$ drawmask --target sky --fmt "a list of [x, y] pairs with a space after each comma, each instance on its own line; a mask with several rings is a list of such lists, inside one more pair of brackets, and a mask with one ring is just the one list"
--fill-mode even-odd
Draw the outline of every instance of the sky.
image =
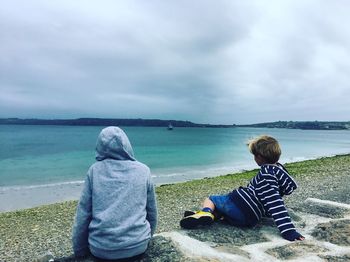
[[186, 120], [198, 123], [227, 124], [246, 124], [284, 120], [293, 121], [350, 121], [350, 1], [344, 0], [255, 0], [226, 0], [179, 0], [175, 1], [159, 0], [120, 1], [116, 0], [83, 1], [59, 0], [46, 1], [22, 0], [10, 0], [0, 4], [0, 118], [14, 117], [25, 118], [72, 118], [89, 117], [112, 118], [150, 118]]

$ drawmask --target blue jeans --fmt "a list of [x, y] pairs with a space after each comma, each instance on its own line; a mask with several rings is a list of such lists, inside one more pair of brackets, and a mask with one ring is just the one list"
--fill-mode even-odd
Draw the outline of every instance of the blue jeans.
[[231, 224], [235, 226], [248, 226], [244, 213], [237, 206], [231, 199], [228, 195], [213, 195], [208, 198], [214, 203], [216, 211], [224, 215], [225, 219]]

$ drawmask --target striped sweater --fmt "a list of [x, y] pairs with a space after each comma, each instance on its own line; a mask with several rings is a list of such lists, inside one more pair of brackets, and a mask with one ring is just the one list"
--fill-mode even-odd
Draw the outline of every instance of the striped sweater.
[[297, 185], [293, 179], [288, 173], [287, 171], [281, 164], [277, 163], [278, 164], [270, 164], [262, 165], [260, 170], [256, 176], [250, 181], [247, 187], [241, 187], [231, 192], [230, 195], [232, 200], [237, 203], [252, 223], [259, 221], [263, 217], [272, 217], [275, 223], [283, 237], [289, 240], [293, 240], [300, 236], [296, 231], [282, 199], [282, 196], [291, 194], [297, 187]]

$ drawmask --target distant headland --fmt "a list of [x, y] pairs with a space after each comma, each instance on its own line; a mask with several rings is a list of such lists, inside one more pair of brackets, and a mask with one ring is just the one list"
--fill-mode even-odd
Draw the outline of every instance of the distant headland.
[[230, 125], [218, 124], [202, 124], [194, 123], [189, 121], [173, 120], [149, 119], [125, 119], [103, 118], [89, 118], [67, 119], [38, 119], [4, 118], [0, 118], [0, 125], [55, 125], [78, 126], [109, 126], [113, 125], [120, 126], [134, 126], [157, 127], [167, 127], [170, 123], [174, 128], [179, 127], [200, 127], [223, 128], [245, 127], [266, 128], [282, 128], [293, 129], [316, 130], [350, 130], [350, 121], [343, 122], [337, 121], [282, 121], [261, 123], [244, 125], [234, 124]]
[[261, 127], [268, 128], [283, 128], [294, 129], [315, 130], [346, 130], [350, 129], [350, 121], [345, 122], [329, 121], [279, 121], [275, 122], [272, 122], [262, 123], [247, 125], [238, 125], [241, 127], [250, 127], [263, 128]]
[[236, 125], [223, 125], [203, 124], [199, 124], [188, 121], [174, 120], [147, 119], [123, 119], [101, 118], [89, 118], [67, 119], [31, 119], [9, 118], [0, 118], [0, 125], [58, 125], [81, 126], [134, 126], [157, 127], [166, 127], [170, 124], [174, 127], [202, 127], [225, 128], [233, 127]]

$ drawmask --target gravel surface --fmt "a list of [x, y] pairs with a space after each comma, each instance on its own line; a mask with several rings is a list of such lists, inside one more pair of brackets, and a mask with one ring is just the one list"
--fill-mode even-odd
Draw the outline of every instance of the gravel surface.
[[317, 225], [317, 226], [312, 234], [315, 237], [320, 240], [324, 240], [337, 245], [346, 246], [350, 246], [350, 220], [344, 220], [332, 221], [330, 222]]
[[[75, 201], [61, 203], [13, 212], [0, 213], [0, 261], [34, 261], [34, 259], [50, 252], [56, 257], [69, 257], [72, 253], [70, 240], [76, 205]], [[288, 164], [287, 168], [294, 177], [299, 185], [299, 189], [285, 200], [289, 209], [302, 209], [301, 203], [309, 197], [331, 200], [350, 204], [350, 192], [348, 188], [350, 181], [350, 155], [344, 155]], [[183, 210], [195, 210], [199, 208], [203, 199], [211, 194], [226, 193], [239, 186], [245, 186], [251, 177], [255, 175], [257, 170], [242, 173], [170, 185], [164, 185], [157, 188], [157, 194], [159, 209], [159, 219], [158, 232], [172, 231], [180, 229], [179, 222], [183, 215]], [[237, 234], [244, 236], [248, 235], [247, 232], [238, 230]], [[251, 241], [260, 241], [252, 236]], [[166, 241], [159, 238], [157, 241]], [[219, 224], [217, 230], [221, 230]], [[334, 258], [326, 258], [330, 261]], [[230, 239], [224, 240], [229, 243]]]

